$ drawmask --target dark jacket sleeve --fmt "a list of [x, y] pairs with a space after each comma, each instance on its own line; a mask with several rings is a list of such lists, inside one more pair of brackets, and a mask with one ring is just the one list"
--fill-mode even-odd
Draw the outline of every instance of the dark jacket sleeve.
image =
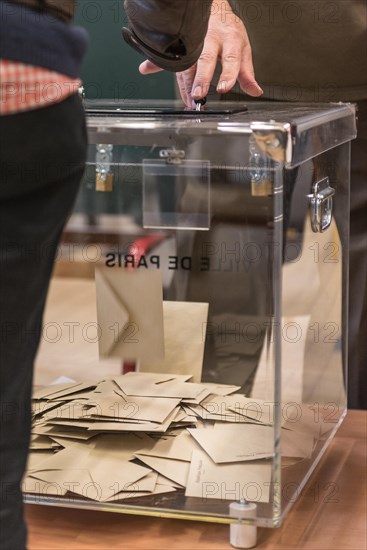
[[123, 29], [124, 40], [141, 53], [152, 62], [163, 69], [175, 72], [186, 70], [196, 62], [202, 51], [210, 14], [212, 0], [125, 0], [124, 5], [128, 20], [128, 28]]

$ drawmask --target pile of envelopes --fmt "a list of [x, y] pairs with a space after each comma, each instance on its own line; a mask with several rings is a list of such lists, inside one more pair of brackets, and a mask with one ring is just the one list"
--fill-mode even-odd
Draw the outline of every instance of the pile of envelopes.
[[[183, 375], [131, 373], [100, 382], [57, 384], [35, 391], [33, 398], [33, 423], [28, 470], [23, 483], [23, 492], [49, 496], [72, 495], [101, 502], [120, 501], [133, 498], [180, 491], [190, 498], [233, 500], [243, 497], [250, 501], [269, 502], [274, 450], [274, 408], [272, 404], [236, 393], [239, 388], [235, 386], [188, 382], [191, 377]], [[296, 461], [310, 456], [319, 433], [315, 433], [315, 423], [310, 411], [305, 409], [305, 414], [296, 422], [284, 420], [282, 430], [282, 454], [285, 460]]]

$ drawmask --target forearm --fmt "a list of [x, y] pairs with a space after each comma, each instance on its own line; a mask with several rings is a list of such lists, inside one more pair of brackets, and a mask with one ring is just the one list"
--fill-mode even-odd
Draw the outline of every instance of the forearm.
[[212, 0], [125, 0], [124, 4], [129, 23], [129, 28], [124, 30], [124, 38], [132, 46], [139, 51], [152, 62], [163, 69], [178, 72], [183, 71], [195, 64], [202, 51], [210, 17]]

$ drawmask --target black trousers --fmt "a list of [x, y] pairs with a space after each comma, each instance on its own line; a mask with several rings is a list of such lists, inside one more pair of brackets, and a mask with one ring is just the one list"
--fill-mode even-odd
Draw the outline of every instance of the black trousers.
[[87, 143], [83, 110], [79, 97], [75, 95], [58, 104], [22, 114], [9, 115], [0, 117], [0, 369], [0, 550], [24, 550], [26, 546], [26, 527], [24, 523], [20, 485], [26, 464], [31, 420], [30, 403], [34, 360], [40, 338], [43, 312], [56, 250], [65, 223], [74, 203], [84, 168]]

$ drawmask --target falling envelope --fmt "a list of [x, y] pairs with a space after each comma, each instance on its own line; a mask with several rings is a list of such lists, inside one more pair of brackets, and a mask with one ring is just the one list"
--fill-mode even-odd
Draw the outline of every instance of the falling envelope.
[[[129, 320], [129, 313], [117, 294], [106, 279], [101, 270], [96, 269], [95, 274], [95, 278], [97, 293], [97, 300], [98, 322], [102, 330], [102, 336], [99, 342], [99, 352], [101, 356], [108, 356], [115, 346], [117, 340], [121, 337], [126, 325]], [[116, 327], [117, 331], [112, 329], [109, 327]]]
[[99, 352], [101, 357], [116, 357], [133, 360], [146, 361], [159, 361], [164, 359], [163, 308], [162, 281], [162, 273], [158, 270], [131, 270], [104, 268], [95, 270], [95, 275], [97, 303], [97, 319], [100, 332], [99, 337]]

